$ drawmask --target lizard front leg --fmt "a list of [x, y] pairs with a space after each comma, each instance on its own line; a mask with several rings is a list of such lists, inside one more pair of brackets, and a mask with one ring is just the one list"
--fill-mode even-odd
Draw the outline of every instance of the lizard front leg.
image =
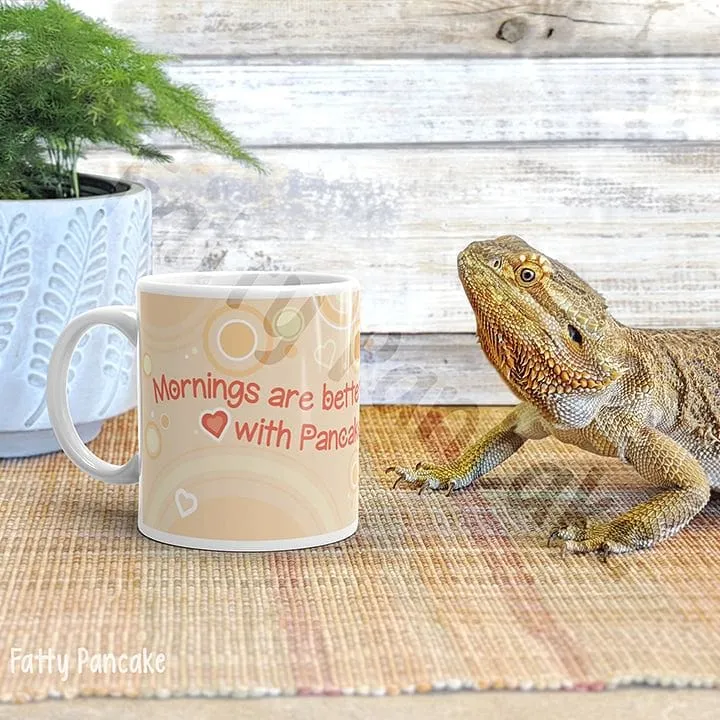
[[531, 405], [523, 403], [512, 410], [508, 416], [478, 441], [469, 446], [459, 457], [446, 464], [433, 464], [419, 461], [415, 467], [391, 466], [385, 471], [398, 473], [394, 488], [403, 480], [418, 488], [421, 493], [426, 487], [435, 490], [446, 490], [448, 494], [454, 490], [465, 487], [500, 464], [520, 448], [527, 439], [538, 439], [547, 436], [538, 411]]
[[669, 437], [652, 428], [640, 427], [628, 437], [624, 456], [643, 478], [664, 488], [660, 493], [609, 522], [592, 527], [569, 526], [553, 531], [549, 543], [554, 538], [562, 539], [566, 550], [577, 553], [598, 552], [605, 558], [609, 555], [644, 549], [677, 533], [699, 513], [709, 500], [710, 490], [708, 478], [697, 460], [681, 446]]

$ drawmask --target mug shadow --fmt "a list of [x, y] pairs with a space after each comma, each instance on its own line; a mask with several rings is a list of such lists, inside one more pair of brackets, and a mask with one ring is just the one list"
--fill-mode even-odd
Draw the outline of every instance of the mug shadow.
[[36, 503], [61, 516], [63, 524], [74, 529], [86, 529], [91, 533], [102, 528], [111, 530], [113, 534], [131, 534], [139, 532], [137, 528], [138, 500], [138, 485], [112, 484], [102, 482], [93, 478], [74, 466], [66, 456], [56, 460], [54, 469], [59, 480], [55, 483], [40, 482], [37, 486]]

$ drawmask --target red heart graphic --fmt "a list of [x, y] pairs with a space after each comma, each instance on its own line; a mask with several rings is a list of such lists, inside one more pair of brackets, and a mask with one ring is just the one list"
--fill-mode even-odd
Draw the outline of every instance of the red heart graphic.
[[229, 421], [228, 414], [223, 410], [217, 410], [216, 412], [203, 414], [201, 418], [201, 425], [206, 431], [217, 439], [220, 439]]

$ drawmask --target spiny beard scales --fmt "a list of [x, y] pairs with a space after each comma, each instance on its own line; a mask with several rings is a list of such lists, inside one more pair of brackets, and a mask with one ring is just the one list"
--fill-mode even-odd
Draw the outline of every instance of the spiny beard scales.
[[515, 392], [526, 396], [531, 394], [527, 382], [529, 368], [533, 366], [529, 360], [534, 351], [519, 338], [508, 333], [506, 328], [501, 330], [487, 316], [477, 317], [477, 333], [478, 341], [489, 360], [504, 379]]

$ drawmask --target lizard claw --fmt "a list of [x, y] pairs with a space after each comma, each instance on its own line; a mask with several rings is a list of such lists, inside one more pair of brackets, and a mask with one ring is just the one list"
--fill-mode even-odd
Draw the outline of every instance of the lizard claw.
[[608, 540], [608, 534], [610, 530], [610, 524], [596, 526], [589, 528], [584, 524], [582, 525], [570, 525], [553, 530], [548, 537], [547, 546], [551, 546], [555, 540], [562, 542], [560, 556], [564, 558], [567, 553], [578, 554], [585, 554], [596, 553], [601, 562], [607, 563], [612, 555], [628, 552], [635, 548], [616, 542]]
[[419, 495], [423, 493], [425, 489], [443, 490], [448, 497], [454, 490], [464, 486], [454, 476], [453, 470], [444, 466], [439, 466], [418, 462], [414, 467], [390, 466], [385, 469], [386, 473], [396, 472], [397, 476], [392, 486], [394, 490], [402, 481], [406, 482], [412, 487], [416, 487]]
[[397, 473], [397, 476], [391, 488], [395, 490], [401, 481], [406, 480], [409, 482], [413, 482], [412, 478], [408, 478], [406, 471], [402, 468], [396, 468], [395, 466], [391, 466], [385, 469], [386, 474], [393, 472]]
[[385, 469], [385, 473], [388, 474], [392, 472], [397, 472], [397, 477], [392, 486], [394, 490], [400, 482], [400, 481], [404, 479], [404, 475], [394, 466], [390, 466]]
[[553, 541], [559, 539], [559, 528], [556, 528], [556, 529], [552, 531], [548, 537], [546, 546], [549, 548], [552, 546]]

